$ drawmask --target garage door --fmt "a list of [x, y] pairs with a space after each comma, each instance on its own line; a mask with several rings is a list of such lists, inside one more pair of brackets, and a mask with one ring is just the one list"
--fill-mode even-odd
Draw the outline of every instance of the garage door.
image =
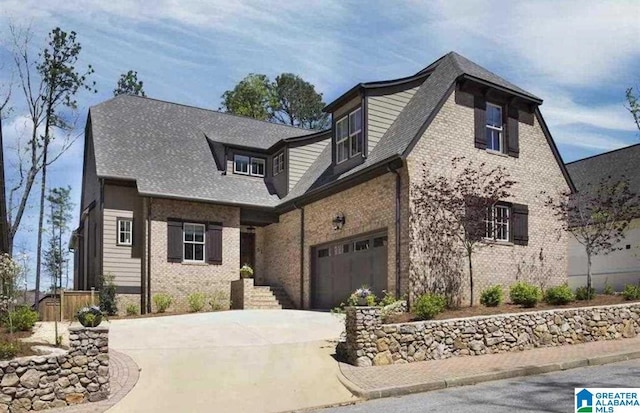
[[386, 233], [378, 233], [344, 240], [330, 244], [313, 247], [312, 252], [314, 258], [313, 265], [311, 290], [312, 294], [312, 307], [319, 309], [331, 309], [346, 301], [352, 292], [363, 285], [370, 287], [378, 297], [382, 296], [382, 291], [387, 289], [387, 250], [388, 238]]

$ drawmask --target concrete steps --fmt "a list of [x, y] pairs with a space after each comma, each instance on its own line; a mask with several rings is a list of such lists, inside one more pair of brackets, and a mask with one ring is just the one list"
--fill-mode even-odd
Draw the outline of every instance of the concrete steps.
[[258, 309], [293, 309], [295, 307], [282, 287], [278, 286], [254, 286], [251, 295], [249, 302], [245, 304], [245, 308]]

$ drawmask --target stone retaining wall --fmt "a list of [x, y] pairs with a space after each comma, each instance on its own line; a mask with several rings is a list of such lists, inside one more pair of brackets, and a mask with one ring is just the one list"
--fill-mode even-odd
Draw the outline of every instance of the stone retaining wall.
[[351, 307], [346, 309], [346, 353], [349, 363], [360, 366], [396, 364], [428, 360], [443, 359], [455, 356], [467, 356], [526, 350], [531, 348], [567, 345], [593, 341], [635, 337], [640, 331], [640, 303], [610, 306], [573, 308], [445, 320], [436, 320], [396, 324], [382, 324], [380, 307]]
[[70, 327], [70, 350], [50, 355], [24, 357], [0, 362], [0, 412], [20, 412], [58, 407], [106, 399], [110, 392], [109, 375], [108, 329], [103, 327], [90, 328]]

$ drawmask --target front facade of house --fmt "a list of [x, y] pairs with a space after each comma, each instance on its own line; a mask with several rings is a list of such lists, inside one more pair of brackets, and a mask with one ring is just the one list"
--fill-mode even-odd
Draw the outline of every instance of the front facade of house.
[[570, 189], [572, 184], [538, 108], [542, 100], [452, 52], [411, 77], [357, 85], [325, 108], [333, 120], [331, 130], [315, 132], [139, 97], [121, 96], [91, 108], [87, 125], [81, 222], [75, 233], [76, 289], [91, 289], [100, 274], [113, 274], [122, 309], [130, 302], [152, 311], [152, 295], [161, 292], [170, 293], [183, 310], [190, 292], [229, 293], [229, 282], [239, 278], [238, 268], [246, 262], [255, 269], [255, 284], [281, 287], [296, 308], [333, 308], [364, 283], [380, 294], [384, 290], [413, 298], [422, 283], [411, 255], [416, 253], [409, 226], [413, 200], [410, 187], [422, 179], [424, 167], [447, 174], [454, 156], [493, 166], [504, 166], [516, 182], [512, 199], [504, 200], [491, 219], [501, 230], [489, 248], [482, 248], [474, 258], [476, 291], [493, 284], [545, 276], [547, 285], [565, 282], [567, 238], [539, 198], [539, 193]]
[[[578, 190], [588, 190], [590, 185], [595, 187], [604, 179], [619, 180], [623, 179], [628, 181], [630, 190], [634, 193], [640, 193], [640, 143], [627, 147], [568, 163], [567, 168]], [[640, 281], [640, 217], [633, 219], [624, 234], [624, 238], [616, 245], [614, 250], [608, 254], [595, 255], [592, 259], [592, 282], [597, 291], [602, 291], [607, 284], [616, 291], [622, 291], [627, 284], [638, 285]], [[584, 246], [579, 243], [576, 238], [570, 235], [569, 240], [568, 272], [569, 284], [572, 288], [587, 285], [587, 258]]]

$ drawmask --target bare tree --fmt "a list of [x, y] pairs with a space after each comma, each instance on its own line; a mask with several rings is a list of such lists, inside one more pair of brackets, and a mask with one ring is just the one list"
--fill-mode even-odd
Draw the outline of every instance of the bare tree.
[[552, 207], [555, 215], [563, 224], [565, 230], [569, 231], [584, 248], [587, 258], [587, 284], [588, 296], [591, 297], [592, 285], [592, 257], [598, 255], [606, 255], [613, 251], [618, 249], [617, 244], [622, 240], [631, 221], [640, 212], [638, 195], [630, 191], [628, 182], [623, 176], [619, 179], [614, 179], [609, 176], [593, 184], [589, 184], [574, 194], [564, 193], [557, 197], [549, 196], [546, 202], [548, 206]]
[[464, 161], [464, 158], [453, 158], [452, 163], [452, 174], [448, 176], [432, 174], [425, 163], [422, 181], [412, 186], [413, 214], [419, 216], [421, 221], [429, 243], [448, 242], [453, 247], [451, 240], [455, 240], [467, 258], [470, 292], [470, 306], [474, 301], [473, 253], [479, 248], [492, 244], [484, 242], [486, 237], [494, 237], [501, 228], [487, 224], [487, 214], [492, 214], [497, 203], [510, 197], [510, 190], [515, 184], [503, 167], [487, 168], [485, 163], [475, 164], [471, 161]]
[[[11, 97], [13, 82], [13, 78], [11, 75], [9, 82], [6, 84], [0, 84], [0, 253], [4, 252], [8, 254], [12, 253], [9, 247], [9, 223], [7, 211], [5, 178], [4, 155], [4, 145], [2, 125], [3, 118], [10, 112], [11, 108], [9, 104]], [[0, 65], [0, 70], [4, 69], [4, 63]]]
[[[77, 108], [75, 96], [80, 89], [95, 90], [86, 78], [94, 72], [90, 65], [84, 73], [79, 73], [75, 67], [82, 46], [76, 41], [76, 32], [68, 33], [57, 27], [49, 33], [49, 41], [39, 54], [37, 59], [33, 60], [30, 53], [33, 35], [29, 28], [23, 29], [10, 25], [14, 60], [19, 86], [23, 94], [28, 115], [28, 136], [26, 142], [19, 140], [17, 144], [17, 177], [9, 192], [9, 202], [8, 213], [10, 226], [9, 235], [9, 246], [12, 251], [15, 237], [23, 217], [32, 188], [39, 174], [41, 174], [40, 209], [39, 217], [36, 274], [36, 303], [39, 298], [43, 225], [47, 167], [54, 163], [61, 155], [67, 151], [79, 136], [71, 134], [75, 121], [71, 113]], [[56, 152], [51, 153], [50, 144], [55, 139], [59, 140]]]
[[638, 129], [640, 130], [640, 101], [637, 92], [638, 88], [636, 86], [636, 92], [635, 94], [633, 88], [628, 88], [626, 91], [626, 99], [628, 104], [627, 109], [631, 114], [633, 118]]

